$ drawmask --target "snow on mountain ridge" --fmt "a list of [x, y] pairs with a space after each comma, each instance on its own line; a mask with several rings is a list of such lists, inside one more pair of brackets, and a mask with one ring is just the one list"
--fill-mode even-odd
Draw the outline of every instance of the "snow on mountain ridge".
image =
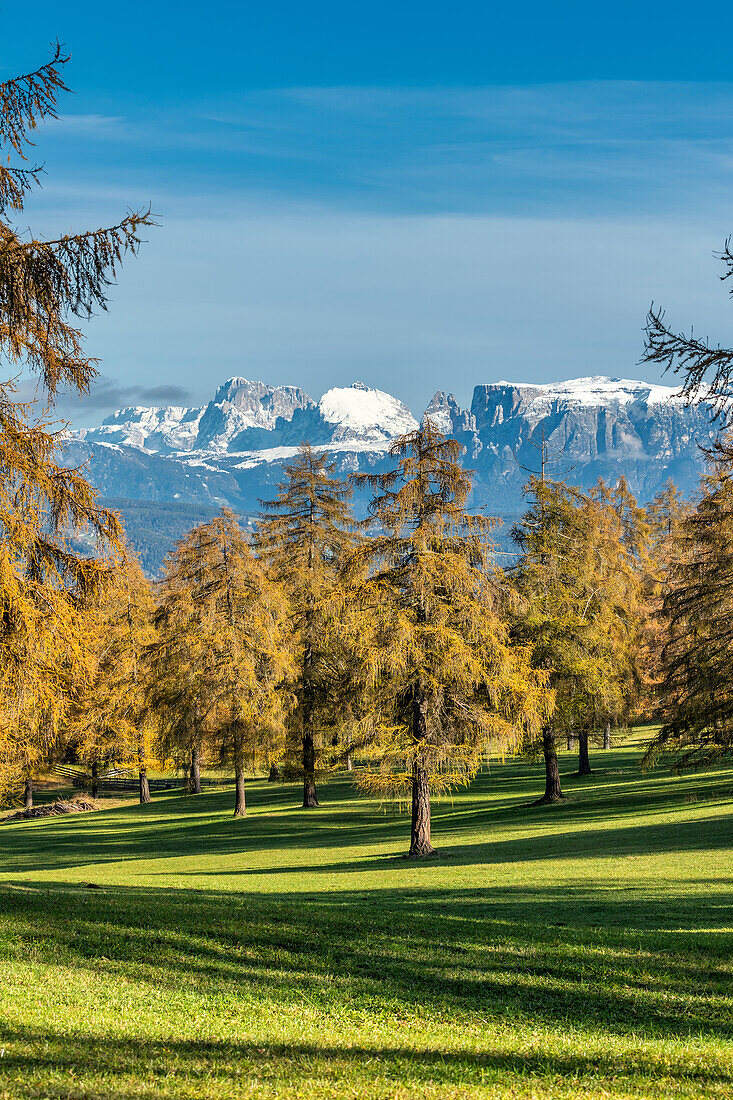
[[212, 401], [207, 408], [212, 405], [221, 406], [237, 410], [243, 426], [260, 427], [272, 427], [279, 416], [290, 417], [294, 409], [312, 407], [314, 403], [308, 394], [297, 386], [283, 386], [273, 387], [263, 382], [250, 380], [240, 376], [234, 376], [226, 381], [218, 388]]
[[[98, 428], [84, 429], [72, 434], [79, 441], [116, 444], [163, 455], [206, 453], [214, 455], [239, 454], [245, 457], [308, 440], [317, 446], [351, 448], [356, 443], [366, 451], [380, 451], [385, 442], [417, 428], [417, 421], [407, 406], [393, 395], [360, 383], [329, 389], [316, 404], [306, 392], [295, 386], [275, 386], [234, 375], [217, 388], [214, 399], [201, 408], [129, 406], [108, 416]], [[553, 383], [517, 383], [502, 381], [476, 386], [470, 410], [460, 408], [453, 395], [438, 390], [425, 412], [447, 434], [477, 433], [524, 416], [531, 425], [562, 410], [616, 409], [635, 419], [649, 415], [654, 407], [681, 409], [685, 403], [677, 388], [606, 376], [592, 376]]]
[[347, 388], [334, 388], [326, 392], [317, 405], [305, 391], [293, 386], [276, 387], [234, 375], [217, 388], [214, 399], [204, 406], [193, 408], [132, 406], [114, 411], [98, 428], [83, 429], [73, 434], [76, 439], [88, 442], [110, 442], [156, 453], [171, 454], [198, 452], [247, 454], [274, 446], [297, 444], [303, 438], [318, 444], [357, 442], [368, 449], [416, 428], [417, 422], [406, 405], [391, 395], [358, 382]]
[[[327, 391], [317, 404], [295, 387], [273, 387], [239, 378], [228, 379], [204, 408], [131, 408], [116, 411], [101, 427], [67, 434], [63, 459], [70, 467], [88, 462], [91, 479], [105, 497], [136, 501], [170, 501], [219, 507], [224, 504], [242, 512], [257, 513], [260, 499], [271, 499], [283, 475], [283, 467], [304, 441], [328, 453], [340, 478], [355, 472], [381, 473], [394, 464], [388, 453], [395, 436], [415, 428], [416, 422], [409, 409], [392, 395], [357, 384]], [[471, 507], [488, 515], [516, 516], [524, 508], [523, 488], [527, 469], [536, 469], [538, 443], [547, 443], [551, 460], [570, 464], [574, 485], [587, 492], [601, 477], [611, 485], [622, 475], [641, 503], [651, 500], [671, 478], [685, 496], [694, 494], [705, 465], [700, 446], [713, 445], [721, 426], [711, 421], [709, 403], [687, 404], [675, 388], [601, 376], [542, 385], [501, 382], [475, 386], [470, 408], [461, 408], [452, 393], [438, 390], [425, 411], [441, 430], [458, 441], [462, 464], [473, 476]], [[353, 503], [357, 516], [364, 516], [369, 493], [356, 485]]]
[[684, 401], [680, 388], [609, 376], [588, 376], [564, 381], [549, 383], [529, 383], [502, 381], [486, 384], [485, 389], [507, 389], [523, 391], [537, 391], [538, 399], [571, 401], [578, 404], [594, 407], [616, 401], [622, 404], [641, 402], [648, 405], [664, 403], [670, 401]]
[[106, 418], [98, 428], [80, 430], [72, 434], [77, 438], [100, 442], [112, 442], [152, 451], [167, 450], [188, 450], [194, 442], [198, 431], [198, 423], [203, 412], [203, 408], [188, 408], [180, 406], [131, 406], [117, 410]]
[[346, 388], [332, 388], [323, 395], [318, 404], [318, 409], [324, 421], [335, 426], [333, 435], [334, 441], [348, 440], [353, 441], [380, 442], [415, 430], [418, 425], [410, 410], [398, 399], [380, 390], [369, 388], [358, 381]]

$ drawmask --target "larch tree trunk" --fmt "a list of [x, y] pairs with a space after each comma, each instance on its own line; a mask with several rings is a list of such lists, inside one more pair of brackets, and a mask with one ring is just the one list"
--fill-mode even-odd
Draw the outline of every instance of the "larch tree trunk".
[[139, 771], [139, 798], [140, 804], [146, 804], [151, 802], [151, 797], [147, 771], [146, 766], [140, 766]]
[[315, 782], [315, 739], [314, 735], [315, 717], [315, 706], [313, 676], [313, 649], [311, 637], [313, 610], [309, 608], [306, 621], [305, 649], [303, 659], [303, 716], [302, 753], [304, 780], [303, 809], [317, 808], [319, 806]]
[[567, 737], [567, 751], [573, 751], [575, 747], [575, 738], [573, 734], [569, 734]]
[[612, 746], [611, 745], [611, 726], [609, 721], [605, 726], [604, 733], [604, 739], [603, 746], [604, 750], [610, 750]]
[[201, 787], [200, 764], [200, 752], [198, 744], [194, 744], [191, 749], [190, 760], [189, 792], [193, 794], [200, 794], [202, 789]]
[[280, 778], [280, 773], [278, 765], [275, 763], [271, 763], [268, 778], [268, 782], [277, 782]]
[[151, 798], [147, 770], [147, 765], [145, 749], [144, 734], [140, 731], [138, 745], [139, 779], [139, 795], [141, 804], [146, 804], [151, 802]]
[[303, 754], [304, 783], [303, 800], [303, 809], [317, 808], [319, 804], [317, 797], [315, 781], [315, 746], [313, 728], [313, 717], [311, 712], [309, 716], [308, 724], [304, 729], [302, 742]]
[[544, 728], [543, 733], [543, 753], [545, 765], [546, 779], [545, 794], [534, 804], [538, 805], [556, 802], [564, 798], [561, 788], [554, 731], [550, 728]]
[[412, 775], [411, 837], [411, 843], [408, 855], [411, 858], [423, 858], [436, 854], [431, 842], [431, 810], [429, 784], [427, 772], [420, 759], [416, 758], [413, 764]]
[[[411, 841], [408, 858], [424, 858], [436, 854], [431, 842], [431, 814], [429, 778], [421, 752], [418, 750], [413, 761], [412, 770]], [[413, 701], [412, 730], [416, 744], [423, 745], [427, 734], [427, 701], [419, 684], [415, 689]]]
[[581, 777], [587, 776], [591, 774], [591, 769], [589, 760], [588, 743], [588, 732], [581, 732], [579, 735], [579, 762], [578, 775]]
[[96, 758], [92, 761], [91, 770], [91, 793], [93, 798], [97, 797], [98, 793], [98, 763]]
[[24, 810], [28, 811], [33, 808], [33, 785], [32, 778], [29, 774], [25, 779], [24, 794]]
[[246, 816], [245, 781], [244, 770], [244, 750], [240, 738], [236, 737], [235, 744], [234, 761], [236, 786], [234, 816], [236, 818]]

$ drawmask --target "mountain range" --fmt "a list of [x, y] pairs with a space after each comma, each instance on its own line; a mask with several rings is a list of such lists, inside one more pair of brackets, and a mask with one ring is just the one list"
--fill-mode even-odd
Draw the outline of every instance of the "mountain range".
[[[90, 478], [106, 499], [113, 498], [129, 513], [136, 502], [156, 502], [179, 506], [182, 524], [191, 505], [215, 510], [226, 504], [245, 516], [257, 513], [260, 499], [273, 496], [284, 466], [304, 440], [329, 453], [342, 477], [356, 470], [386, 469], [391, 441], [419, 425], [411, 410], [397, 398], [359, 383], [329, 390], [316, 402], [298, 386], [275, 386], [234, 376], [221, 385], [210, 402], [197, 408], [131, 406], [112, 413], [99, 426], [70, 432], [65, 445], [65, 461], [70, 465], [87, 464]], [[522, 488], [531, 470], [538, 470], [542, 441], [546, 442], [550, 476], [560, 476], [586, 489], [600, 477], [613, 483], [622, 473], [641, 502], [651, 499], [671, 477], [687, 496], [694, 492], [706, 464], [700, 446], [709, 445], [719, 432], [705, 403], [688, 405], [674, 388], [637, 381], [605, 377], [590, 377], [539, 386], [501, 381], [475, 386], [470, 408], [462, 409], [452, 394], [439, 390], [421, 415], [430, 417], [442, 431], [460, 441], [465, 466], [475, 472], [472, 506], [494, 515], [514, 517], [522, 510]], [[355, 510], [363, 513], [366, 500], [356, 497]], [[146, 539], [143, 525], [138, 539]], [[155, 572], [157, 560], [147, 565]]]

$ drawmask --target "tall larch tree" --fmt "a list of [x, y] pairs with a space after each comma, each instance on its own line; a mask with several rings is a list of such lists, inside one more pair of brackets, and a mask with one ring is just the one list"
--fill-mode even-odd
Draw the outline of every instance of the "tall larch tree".
[[247, 761], [268, 765], [283, 755], [286, 717], [292, 701], [288, 686], [293, 675], [292, 640], [287, 601], [280, 586], [272, 581], [229, 509], [219, 517], [196, 528], [180, 541], [167, 561], [158, 616], [159, 639], [153, 649], [151, 666], [160, 682], [160, 690], [169, 723], [179, 716], [179, 730], [187, 746], [205, 741], [220, 763], [232, 762], [236, 778], [235, 817], [246, 814], [245, 779]]
[[704, 479], [704, 493], [695, 510], [682, 521], [668, 574], [662, 609], [668, 635], [662, 654], [660, 691], [664, 721], [645, 758], [647, 764], [662, 756], [670, 758], [675, 769], [715, 764], [733, 756], [733, 528], [733, 477], [726, 462]]
[[151, 584], [142, 572], [138, 559], [127, 550], [117, 561], [112, 580], [99, 604], [92, 624], [96, 653], [96, 665], [90, 689], [79, 700], [76, 710], [76, 726], [81, 758], [91, 765], [93, 777], [100, 762], [136, 766], [139, 779], [139, 798], [141, 803], [151, 802], [148, 771], [155, 754], [157, 735], [155, 716], [147, 705], [146, 655], [154, 640], [154, 602]]
[[601, 609], [598, 626], [608, 639], [606, 676], [616, 689], [605, 700], [606, 710], [597, 707], [596, 721], [604, 725], [604, 748], [610, 749], [610, 724], [626, 725], [642, 704], [647, 686], [647, 670], [645, 640], [651, 610], [648, 599], [651, 531], [644, 508], [638, 504], [623, 475], [612, 489], [599, 480], [591, 496], [591, 514], [594, 508], [599, 519], [590, 518], [596, 547], [599, 587], [596, 599]]
[[23, 630], [16, 630], [4, 639], [2, 671], [0, 681], [0, 801], [11, 800], [22, 791], [26, 810], [33, 807], [33, 775], [49, 764], [69, 721], [75, 698], [89, 685], [93, 669], [92, 646], [88, 603], [93, 599], [89, 590], [80, 596], [47, 584], [31, 588], [33, 600], [29, 600], [27, 589], [19, 593], [12, 572], [5, 576], [6, 587], [25, 603]]
[[490, 749], [504, 752], [519, 748], [545, 724], [552, 704], [544, 672], [531, 670], [525, 648], [511, 645], [502, 607], [502, 580], [492, 561], [488, 534], [489, 522], [466, 511], [472, 480], [459, 464], [460, 444], [443, 436], [428, 419], [421, 428], [395, 441], [388, 452], [395, 463], [387, 474], [355, 476], [375, 493], [369, 508], [373, 533], [357, 554], [370, 565], [365, 588], [372, 621], [364, 627], [365, 657], [369, 670], [373, 735], [369, 749], [378, 762], [360, 775], [365, 789], [411, 800], [410, 858], [433, 855], [431, 835], [431, 795], [469, 781]]
[[559, 481], [532, 477], [526, 490], [530, 506], [513, 533], [522, 554], [512, 574], [519, 600], [514, 626], [515, 636], [532, 649], [534, 666], [547, 671], [555, 694], [555, 711], [533, 749], [543, 755], [545, 767], [545, 790], [539, 803], [551, 803], [563, 798], [557, 757], [556, 736], [577, 733], [580, 742], [579, 775], [589, 774], [588, 737], [612, 719], [619, 720], [634, 682], [634, 655], [635, 605], [632, 600], [636, 576], [632, 553], [624, 546], [625, 526], [619, 513], [623, 510], [604, 487], [598, 487], [593, 499]]
[[[0, 382], [0, 596], [2, 627], [0, 634], [0, 710], [14, 718], [4, 728], [2, 758], [13, 761], [18, 738], [9, 732], [37, 728], [39, 734], [23, 747], [27, 802], [31, 796], [30, 769], [54, 737], [60, 713], [67, 701], [61, 687], [84, 679], [88, 655], [81, 644], [85, 633], [75, 619], [95, 596], [110, 571], [103, 550], [118, 543], [119, 527], [114, 515], [98, 506], [93, 491], [79, 471], [66, 469], [60, 464], [61, 434], [38, 409], [39, 402], [19, 402], [14, 379], [25, 370], [37, 372], [43, 401], [51, 407], [61, 387], [84, 395], [96, 373], [95, 362], [84, 356], [81, 333], [73, 321], [106, 306], [108, 288], [125, 251], [137, 252], [142, 226], [152, 223], [148, 214], [131, 214], [111, 228], [41, 240], [15, 227], [29, 189], [39, 182], [41, 167], [30, 161], [31, 137], [41, 121], [56, 116], [58, 95], [66, 89], [61, 74], [67, 59], [58, 47], [49, 62], [34, 71], [0, 84], [0, 368], [6, 375]], [[73, 551], [69, 534], [86, 528], [101, 547], [98, 557], [81, 557]], [[20, 715], [38, 715], [31, 725]]]
[[305, 443], [294, 461], [285, 466], [285, 477], [274, 500], [261, 502], [263, 510], [257, 533], [257, 549], [273, 575], [288, 595], [295, 632], [298, 666], [295, 687], [297, 706], [293, 714], [292, 732], [297, 740], [303, 779], [303, 809], [317, 808], [316, 773], [319, 764], [323, 763], [330, 718], [328, 665], [343, 599], [342, 569], [355, 544], [350, 506], [352, 488], [336, 476], [335, 464]]
[[201, 767], [211, 746], [207, 745], [206, 713], [209, 700], [204, 672], [208, 658], [207, 639], [200, 629], [201, 610], [194, 601], [209, 554], [211, 537], [206, 527], [201, 525], [190, 532], [167, 559], [162, 580], [159, 586], [156, 614], [156, 640], [149, 654], [149, 703], [159, 716], [162, 740], [166, 753], [188, 769], [188, 790], [194, 794], [201, 794]]
[[672, 479], [668, 479], [664, 487], [645, 507], [645, 517], [649, 532], [648, 552], [659, 574], [664, 573], [668, 564], [675, 557], [675, 546], [682, 532], [685, 521], [693, 509], [692, 503], [684, 499]]
[[662, 490], [645, 507], [645, 518], [648, 531], [646, 558], [646, 570], [643, 587], [644, 613], [642, 628], [640, 662], [643, 679], [643, 691], [640, 717], [648, 723], [659, 719], [660, 689], [664, 648], [668, 637], [668, 620], [664, 613], [664, 599], [672, 579], [672, 572], [680, 553], [685, 521], [693, 509], [693, 505], [682, 497], [671, 478]]
[[[730, 624], [730, 542], [731, 474], [733, 470], [733, 437], [729, 430], [722, 432], [708, 452], [714, 470], [704, 482], [704, 495], [694, 512], [683, 519], [669, 560], [664, 593], [662, 622], [667, 633], [661, 659], [660, 684], [664, 723], [646, 758], [648, 763], [666, 749], [673, 757], [677, 767], [713, 762], [728, 755], [733, 747], [730, 719], [730, 657], [728, 636]], [[730, 429], [733, 391], [733, 349], [674, 329], [667, 324], [663, 309], [652, 305], [646, 319], [644, 360], [682, 377], [682, 392], [690, 402], [706, 402], [722, 429]], [[733, 250], [728, 237], [719, 258], [723, 265], [722, 282], [733, 280]], [[728, 286], [733, 297], [733, 281]]]

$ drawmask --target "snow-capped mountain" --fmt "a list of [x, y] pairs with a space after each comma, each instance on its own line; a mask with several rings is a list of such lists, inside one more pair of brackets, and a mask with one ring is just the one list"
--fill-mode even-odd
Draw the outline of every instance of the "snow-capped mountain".
[[[296, 386], [277, 387], [235, 376], [219, 387], [210, 403], [197, 408], [124, 408], [110, 415], [99, 427], [73, 432], [65, 448], [68, 463], [88, 462], [92, 479], [107, 497], [214, 505], [228, 504], [241, 511], [257, 512], [260, 499], [270, 497], [282, 474], [282, 467], [304, 441], [330, 452], [343, 476], [354, 470], [383, 470], [391, 441], [418, 426], [414, 415], [398, 398], [359, 383], [329, 390], [317, 402]], [[544, 385], [497, 382], [475, 386], [470, 409], [462, 409], [453, 395], [439, 390], [424, 411], [442, 431], [460, 441], [466, 466], [474, 470], [474, 504], [493, 514], [517, 514], [522, 508], [522, 486], [529, 470], [537, 468], [539, 441], [545, 439], [553, 471], [588, 489], [600, 476], [613, 483], [622, 473], [641, 502], [650, 499], [671, 476], [687, 495], [694, 491], [705, 464], [699, 444], [708, 445], [718, 433], [705, 403], [689, 407], [675, 388], [624, 379], [591, 377]], [[356, 510], [363, 510], [366, 501], [355, 499]]]
[[330, 389], [317, 404], [301, 389], [289, 386], [276, 387], [234, 376], [226, 381], [207, 405], [196, 408], [167, 407], [155, 408], [133, 407], [115, 411], [97, 428], [78, 431], [76, 437], [89, 443], [110, 443], [168, 455], [184, 452], [240, 453], [287, 445], [296, 446], [303, 440], [320, 444], [337, 442], [378, 446], [416, 427], [417, 423], [407, 407], [391, 395], [356, 382], [351, 387]]
[[332, 442], [362, 442], [366, 445], [382, 444], [416, 429], [418, 425], [410, 410], [399, 400], [381, 391], [369, 388], [358, 381], [348, 388], [333, 388], [323, 395], [318, 404], [318, 409], [324, 424], [333, 425]]

